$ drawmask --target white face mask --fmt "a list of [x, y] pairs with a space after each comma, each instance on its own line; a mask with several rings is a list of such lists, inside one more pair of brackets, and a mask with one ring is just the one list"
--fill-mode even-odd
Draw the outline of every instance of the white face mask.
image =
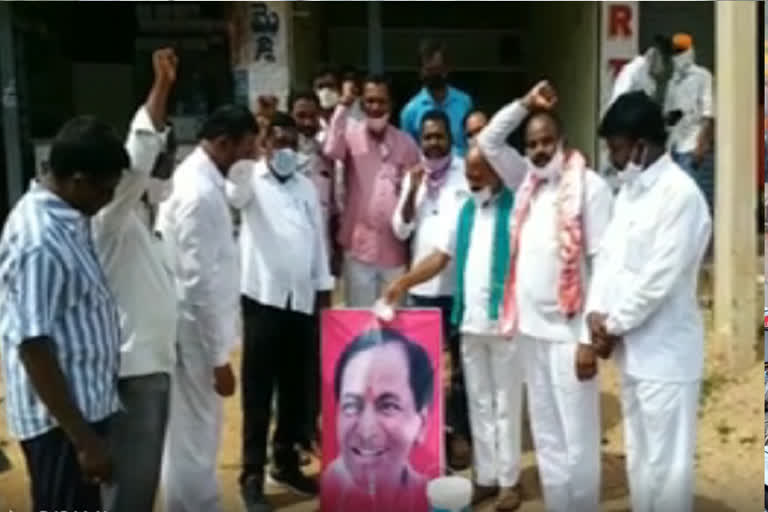
[[298, 164], [298, 154], [292, 148], [282, 148], [272, 153], [269, 164], [272, 170], [279, 176], [283, 178], [289, 177], [297, 170]]
[[325, 110], [329, 110], [335, 108], [339, 102], [340, 97], [338, 92], [330, 87], [325, 87], [320, 89], [316, 92], [318, 99], [320, 103], [320, 107]]
[[156, 206], [169, 198], [173, 189], [173, 183], [172, 179], [162, 180], [155, 178], [150, 178], [147, 190], [147, 199], [150, 205]]
[[693, 48], [689, 48], [689, 49], [683, 52], [672, 57], [673, 65], [676, 72], [681, 72], [686, 70], [690, 66], [694, 63], [694, 52]]
[[491, 199], [492, 195], [491, 190], [489, 186], [487, 186], [475, 191], [476, 190], [471, 191], [474, 202], [475, 200], [476, 207], [482, 207]]
[[538, 178], [548, 180], [553, 178], [559, 174], [563, 168], [564, 158], [564, 154], [561, 146], [558, 146], [552, 158], [543, 166], [538, 166], [528, 159], [529, 167], [532, 174]]
[[383, 131], [387, 127], [389, 120], [389, 114], [385, 114], [384, 116], [376, 118], [366, 117], [367, 126], [369, 130], [375, 133], [379, 133]]
[[[645, 168], [645, 161], [647, 157], [647, 146], [645, 146], [641, 158], [641, 163], [635, 162], [631, 155], [624, 168], [618, 171], [617, 176], [622, 185], [632, 185]], [[636, 153], [634, 149], [631, 153], [632, 154]]]

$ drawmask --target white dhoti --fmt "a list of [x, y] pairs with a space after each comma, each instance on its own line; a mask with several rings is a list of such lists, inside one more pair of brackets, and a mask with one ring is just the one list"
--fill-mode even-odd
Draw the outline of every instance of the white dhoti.
[[684, 383], [673, 383], [639, 380], [624, 375], [622, 385], [622, 405], [626, 443], [627, 467], [631, 503], [633, 512], [688, 512], [693, 509], [695, 445], [700, 381]]
[[521, 409], [523, 376], [516, 344], [501, 337], [462, 335], [461, 346], [473, 444], [475, 481], [480, 485], [510, 487], [516, 485], [519, 481], [521, 461], [521, 428], [522, 424]]
[[540, 478], [547, 512], [593, 512], [599, 510], [600, 484], [600, 449], [601, 431], [599, 405], [599, 380], [595, 378], [582, 383], [576, 378], [575, 361], [577, 344], [549, 341], [519, 335], [515, 341], [520, 345], [522, 364], [524, 368], [528, 395], [528, 407]]
[[162, 486], [166, 512], [198, 512], [203, 511], [220, 512], [219, 488], [216, 469], [222, 419], [222, 398], [214, 391], [213, 370], [201, 354], [180, 354], [173, 376], [170, 415], [162, 474]]

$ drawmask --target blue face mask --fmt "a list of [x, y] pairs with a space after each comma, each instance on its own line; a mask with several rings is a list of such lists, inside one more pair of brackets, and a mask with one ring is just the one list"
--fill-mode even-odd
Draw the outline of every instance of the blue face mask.
[[283, 148], [273, 152], [269, 163], [271, 168], [279, 177], [286, 178], [290, 177], [297, 170], [298, 162], [298, 155], [295, 150], [288, 148]]

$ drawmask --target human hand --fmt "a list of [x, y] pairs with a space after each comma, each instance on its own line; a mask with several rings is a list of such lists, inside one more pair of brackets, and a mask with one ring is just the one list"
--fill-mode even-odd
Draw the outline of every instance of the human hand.
[[605, 325], [607, 315], [603, 313], [592, 312], [587, 315], [587, 322], [592, 339], [592, 343], [598, 356], [603, 359], [609, 358], [616, 344], [621, 341], [621, 337], [616, 336], [609, 334]]
[[526, 95], [523, 99], [522, 102], [528, 111], [536, 110], [551, 110], [557, 104], [557, 95], [555, 90], [551, 84], [545, 80], [536, 84]]
[[226, 363], [225, 365], [214, 368], [214, 386], [216, 393], [223, 397], [228, 397], [233, 395], [235, 390], [235, 379], [230, 364]]
[[419, 187], [423, 181], [425, 174], [425, 169], [423, 164], [419, 163], [409, 171], [411, 179], [410, 184], [410, 190], [413, 192], [417, 191]]
[[597, 373], [597, 353], [594, 347], [591, 345], [579, 343], [577, 347], [575, 367], [577, 378], [580, 381], [584, 381], [592, 379]]
[[107, 483], [112, 480], [112, 462], [108, 444], [106, 440], [95, 433], [91, 432], [82, 440], [75, 444], [78, 462], [83, 476], [86, 481], [91, 484], [98, 484]]
[[384, 303], [391, 306], [392, 305], [398, 304], [401, 298], [408, 289], [402, 284], [400, 279], [397, 279], [387, 285], [382, 296], [382, 299]]
[[177, 75], [178, 59], [173, 48], [165, 48], [154, 51], [152, 57], [155, 82], [167, 85], [172, 85], [176, 80]]

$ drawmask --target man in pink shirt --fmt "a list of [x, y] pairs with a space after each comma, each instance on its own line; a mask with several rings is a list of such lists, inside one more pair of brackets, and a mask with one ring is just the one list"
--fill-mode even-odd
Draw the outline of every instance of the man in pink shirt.
[[345, 171], [344, 181], [346, 190], [338, 240], [345, 253], [344, 270], [344, 282], [347, 307], [371, 307], [389, 282], [401, 274], [407, 262], [407, 245], [396, 237], [391, 226], [391, 219], [398, 200], [402, 177], [407, 170], [420, 162], [419, 149], [410, 136], [389, 124], [391, 101], [389, 82], [384, 76], [372, 76], [363, 83], [363, 110], [366, 118], [360, 122], [350, 116], [350, 108], [356, 99], [347, 87], [332, 117], [324, 147], [327, 158], [343, 161]]

